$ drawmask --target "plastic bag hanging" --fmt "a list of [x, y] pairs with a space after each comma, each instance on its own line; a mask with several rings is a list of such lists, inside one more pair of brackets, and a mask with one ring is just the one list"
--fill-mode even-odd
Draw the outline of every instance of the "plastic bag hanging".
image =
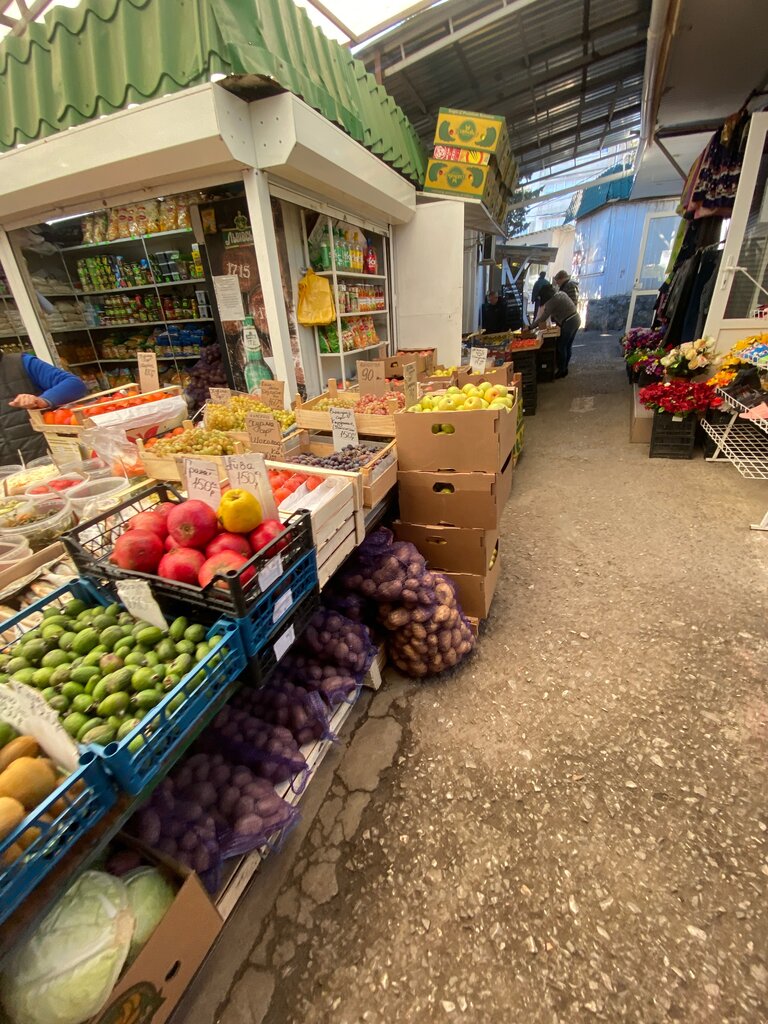
[[325, 278], [317, 275], [310, 269], [300, 281], [298, 287], [299, 293], [297, 313], [298, 322], [305, 326], [326, 325], [336, 320], [336, 314], [330, 282]]

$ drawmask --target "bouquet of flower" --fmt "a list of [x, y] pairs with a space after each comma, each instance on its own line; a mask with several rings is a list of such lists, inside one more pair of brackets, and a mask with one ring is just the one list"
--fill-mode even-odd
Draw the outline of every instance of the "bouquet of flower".
[[625, 359], [632, 353], [638, 350], [657, 349], [662, 345], [664, 331], [660, 330], [654, 330], [647, 328], [632, 328], [622, 337], [621, 341], [622, 349], [624, 353]]
[[670, 350], [661, 360], [661, 364], [670, 377], [691, 377], [712, 364], [711, 356], [714, 345], [713, 339], [707, 338], [681, 344]]
[[650, 385], [639, 390], [639, 400], [644, 407], [655, 411], [677, 415], [702, 414], [711, 408], [718, 408], [722, 403], [722, 399], [715, 394], [714, 388], [705, 382], [694, 382], [683, 379], [676, 379], [671, 381]]
[[625, 358], [627, 365], [633, 369], [638, 377], [643, 373], [659, 379], [663, 376], [664, 369], [661, 363], [661, 358], [666, 354], [664, 349], [647, 350], [645, 349], [638, 349]]

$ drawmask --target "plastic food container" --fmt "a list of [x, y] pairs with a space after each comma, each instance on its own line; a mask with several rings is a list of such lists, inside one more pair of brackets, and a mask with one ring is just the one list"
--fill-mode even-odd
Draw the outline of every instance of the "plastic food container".
[[23, 495], [25, 491], [36, 483], [44, 482], [58, 475], [60, 471], [52, 460], [39, 460], [39, 465], [31, 464], [4, 478], [5, 490], [8, 495]]
[[15, 522], [13, 526], [3, 526], [0, 530], [0, 540], [5, 542], [26, 540], [32, 552], [38, 551], [52, 543], [64, 532], [71, 528], [75, 523], [75, 514], [67, 498], [56, 495], [29, 498], [28, 503], [14, 514]]
[[87, 519], [100, 513], [109, 510], [119, 499], [120, 495], [128, 490], [130, 485], [124, 477], [105, 477], [82, 483], [68, 491], [66, 496], [79, 520]]
[[96, 479], [113, 475], [110, 466], [97, 457], [81, 461], [73, 461], [65, 464], [60, 467], [62, 475], [77, 474], [81, 476], [84, 480], [89, 479]]
[[86, 478], [78, 473], [68, 473], [52, 478], [49, 480], [34, 484], [25, 491], [25, 496], [30, 497], [42, 496], [50, 494], [66, 494], [71, 489], [84, 482]]
[[3, 572], [17, 564], [20, 560], [26, 558], [32, 553], [26, 538], [17, 541], [13, 540], [8, 541], [0, 540], [0, 572]]
[[0, 498], [0, 530], [14, 526], [18, 515], [30, 505], [30, 499], [23, 495], [12, 497]]

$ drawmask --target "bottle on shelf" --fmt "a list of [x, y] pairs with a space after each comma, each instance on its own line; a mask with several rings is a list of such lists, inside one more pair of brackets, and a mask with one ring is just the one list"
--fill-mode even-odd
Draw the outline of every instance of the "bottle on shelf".
[[369, 240], [365, 254], [365, 273], [370, 274], [378, 274], [378, 260], [376, 251], [370, 243]]
[[320, 262], [322, 270], [329, 270], [331, 266], [330, 246], [328, 228], [326, 223], [322, 230], [319, 249]]
[[258, 333], [254, 325], [254, 320], [252, 316], [246, 316], [243, 321], [243, 346], [246, 361], [244, 371], [246, 386], [249, 393], [259, 391], [263, 380], [272, 380], [274, 375], [264, 360], [261, 343]]

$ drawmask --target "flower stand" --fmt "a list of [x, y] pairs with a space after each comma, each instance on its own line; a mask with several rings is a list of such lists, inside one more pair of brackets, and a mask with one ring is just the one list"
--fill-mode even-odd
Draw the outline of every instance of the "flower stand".
[[692, 414], [681, 416], [655, 411], [653, 420], [649, 454], [649, 458], [686, 459], [692, 459], [696, 435], [697, 417]]

